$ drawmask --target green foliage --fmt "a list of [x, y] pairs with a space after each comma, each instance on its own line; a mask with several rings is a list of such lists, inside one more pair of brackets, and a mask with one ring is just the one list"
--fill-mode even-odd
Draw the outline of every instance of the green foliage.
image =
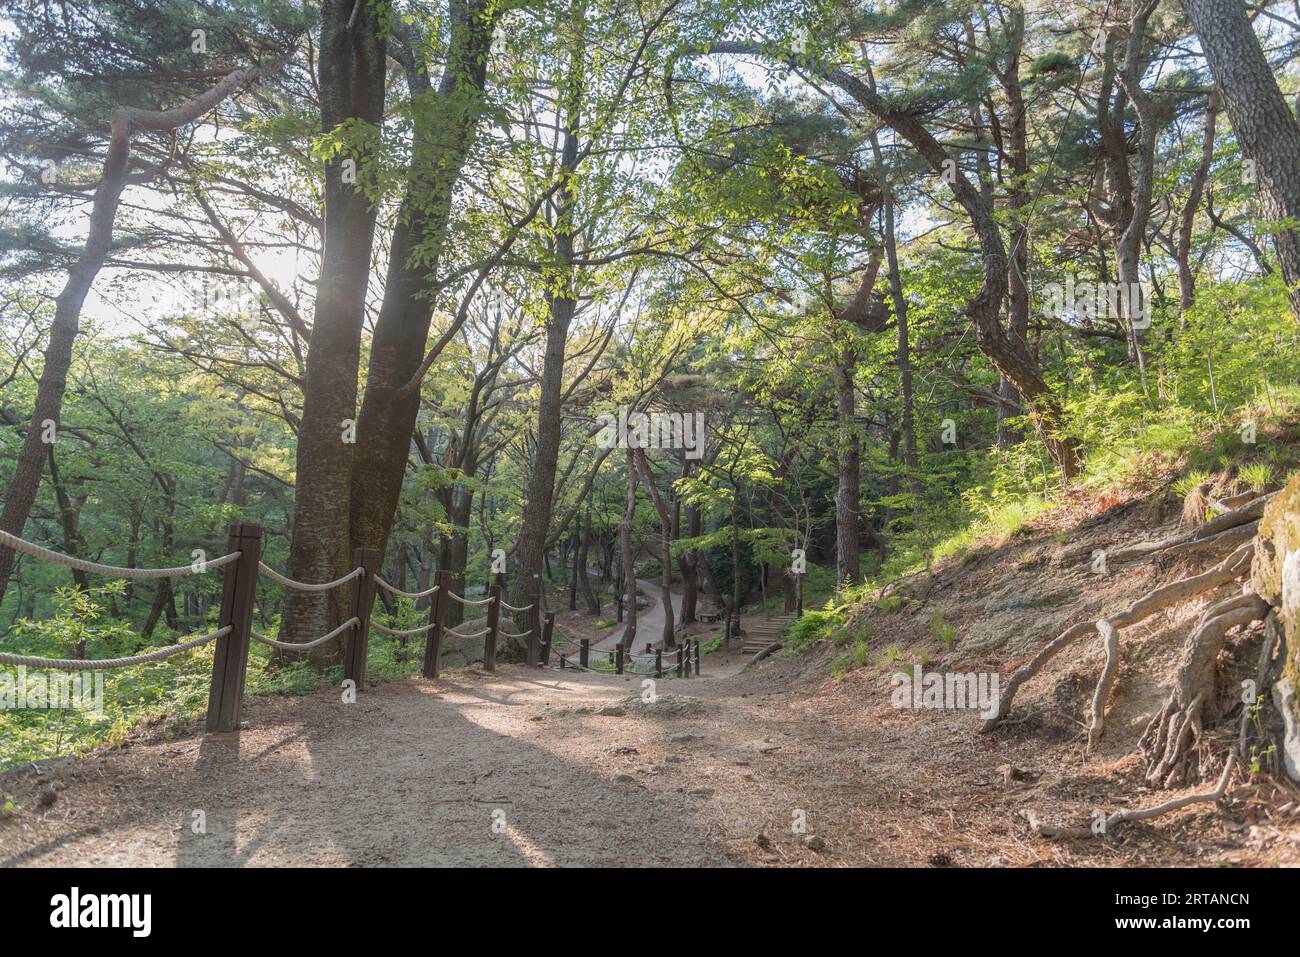
[[932, 616], [930, 626], [931, 636], [950, 648], [956, 643], [956, 627], [945, 621], [942, 611], [936, 611]]
[[843, 607], [827, 607], [819, 610], [809, 609], [791, 624], [785, 644], [786, 649], [794, 653], [799, 653], [817, 642], [825, 640], [834, 640], [838, 644], [850, 639], [848, 634], [841, 631], [846, 619]]

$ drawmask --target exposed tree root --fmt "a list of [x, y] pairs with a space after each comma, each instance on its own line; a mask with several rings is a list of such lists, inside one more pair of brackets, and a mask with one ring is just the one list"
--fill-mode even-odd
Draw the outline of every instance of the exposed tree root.
[[1160, 713], [1150, 722], [1139, 745], [1147, 759], [1146, 781], [1155, 786], [1176, 787], [1185, 780], [1189, 758], [1199, 744], [1205, 711], [1215, 703], [1215, 663], [1224, 645], [1229, 630], [1264, 618], [1271, 606], [1252, 591], [1219, 603], [1206, 610], [1183, 647], [1175, 690]]
[[1091, 748], [1104, 732], [1105, 712], [1105, 704], [1117, 673], [1119, 660], [1119, 630], [1109, 620], [1103, 619], [1098, 621], [1096, 626], [1103, 639], [1106, 653], [1106, 662], [1092, 699], [1090, 722], [1088, 734], [1088, 747]]
[[[1177, 549], [1180, 555], [1212, 547], [1227, 545], [1253, 537], [1264, 508], [1276, 493], [1267, 493], [1229, 510], [1192, 530], [1160, 540], [1141, 542], [1119, 548], [1106, 550], [1107, 565], [1117, 565], [1139, 560], [1172, 549]], [[1067, 563], [1089, 559], [1095, 548], [1089, 544], [1070, 549], [1062, 554], [1060, 560]], [[1241, 498], [1235, 498], [1218, 504], [1237, 504]]]
[[1103, 837], [1113, 833], [1114, 828], [1122, 823], [1150, 819], [1196, 803], [1221, 800], [1226, 792], [1235, 763], [1235, 752], [1229, 751], [1225, 765], [1214, 791], [1182, 796], [1153, 807], [1140, 809], [1121, 809], [1098, 821], [1094, 827], [1070, 827], [1045, 824], [1032, 810], [1025, 813], [1030, 826], [1039, 836], [1054, 840]]
[[[1122, 612], [1102, 619], [1116, 630], [1130, 626], [1182, 601], [1230, 582], [1248, 570], [1253, 554], [1253, 543], [1247, 542], [1236, 549], [1225, 559], [1207, 571], [1157, 588], [1140, 598]], [[1002, 693], [997, 714], [983, 723], [981, 732], [991, 731], [1008, 714], [1015, 695], [1021, 686], [1040, 671], [1057, 653], [1098, 628], [1100, 621], [1088, 621], [1073, 625], [1046, 646], [1027, 664], [1012, 675]], [[1100, 707], [1094, 699], [1094, 719]], [[1110, 678], [1113, 682], [1113, 669]]]

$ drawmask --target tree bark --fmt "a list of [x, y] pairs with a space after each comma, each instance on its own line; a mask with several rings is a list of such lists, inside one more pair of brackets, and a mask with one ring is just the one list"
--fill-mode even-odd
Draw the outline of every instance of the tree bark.
[[860, 442], [856, 420], [856, 350], [850, 345], [845, 347], [835, 370], [838, 426], [837, 448], [836, 535], [836, 553], [837, 585], [842, 586], [857, 582], [860, 576]]
[[662, 636], [662, 647], [666, 650], [676, 648], [674, 622], [675, 616], [671, 590], [673, 565], [671, 548], [672, 530], [672, 520], [664, 500], [657, 486], [647, 457], [643, 449], [635, 449], [634, 456], [644, 477], [646, 488], [660, 520], [661, 530], [661, 600], [664, 611], [664, 624]]
[[637, 469], [632, 450], [628, 449], [626, 458], [627, 490], [624, 514], [619, 530], [625, 591], [620, 607], [626, 609], [620, 619], [624, 622], [624, 631], [620, 643], [625, 650], [631, 649], [636, 638], [637, 610], [636, 600], [637, 590], [632, 534], [636, 505]]
[[564, 366], [568, 331], [576, 310], [575, 278], [576, 198], [583, 83], [585, 45], [579, 37], [571, 49], [563, 112], [564, 123], [559, 172], [564, 182], [556, 199], [553, 232], [558, 275], [548, 285], [548, 318], [538, 411], [536, 451], [527, 487], [518, 542], [513, 605], [527, 604], [532, 581], [540, 575], [554, 504], [554, 486], [560, 448]]
[[[433, 312], [436, 275], [451, 213], [452, 196], [475, 137], [482, 105], [488, 55], [497, 18], [481, 0], [469, 3], [452, 2], [450, 53], [435, 100], [412, 37], [401, 52], [414, 102], [416, 122], [405, 197], [392, 236], [385, 293], [375, 327], [365, 391], [357, 421], [357, 453], [353, 461], [351, 488], [351, 547], [371, 546], [385, 552], [399, 501], [420, 404], [419, 369], [428, 362], [426, 348]], [[448, 332], [438, 342], [439, 349], [451, 340]]]
[[[288, 577], [311, 583], [341, 578], [351, 564], [349, 506], [354, 445], [348, 424], [355, 425], [361, 340], [377, 211], [358, 184], [345, 181], [345, 160], [335, 158], [326, 164], [324, 240], [315, 311], [303, 385], [303, 405], [296, 452], [296, 488]], [[319, 81], [323, 132], [330, 133], [348, 121], [377, 126], [383, 123], [386, 39], [381, 21], [388, 6], [353, 0], [323, 0], [321, 20]], [[325, 593], [286, 592], [281, 630], [284, 641], [310, 641], [340, 624], [347, 593], [343, 588]], [[312, 657], [321, 664], [340, 659], [345, 642], [331, 642]]]
[[599, 616], [601, 609], [600, 603], [590, 583], [587, 565], [592, 532], [591, 523], [590, 509], [588, 508], [583, 524], [581, 544], [578, 551], [577, 564], [577, 573], [578, 583], [589, 613], [594, 616]]
[[1191, 251], [1196, 215], [1199, 209], [1213, 159], [1219, 101], [1217, 88], [1209, 93], [1205, 115], [1201, 158], [1191, 181], [1187, 200], [1183, 208], [1179, 226], [1179, 236], [1176, 254], [1179, 280], [1180, 308], [1184, 313], [1192, 308], [1195, 298], [1195, 278], [1191, 265]]
[[[1246, 156], [1255, 162], [1263, 210], [1270, 220], [1300, 220], [1300, 126], [1284, 99], [1248, 17], [1245, 5], [1235, 0], [1183, 0], [1196, 31], [1235, 134]], [[1276, 231], [1274, 239], [1282, 276], [1288, 287], [1292, 312], [1300, 320], [1300, 231], [1293, 227]]]

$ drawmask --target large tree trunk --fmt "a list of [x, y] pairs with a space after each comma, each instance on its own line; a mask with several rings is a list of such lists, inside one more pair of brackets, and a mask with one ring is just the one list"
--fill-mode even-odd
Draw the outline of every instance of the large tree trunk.
[[[1255, 162], [1263, 209], [1270, 220], [1300, 221], [1300, 126], [1284, 99], [1248, 17], [1246, 6], [1238, 0], [1184, 0], [1237, 138], [1246, 156]], [[1292, 310], [1300, 319], [1300, 231], [1293, 227], [1276, 231], [1274, 239], [1283, 278], [1289, 287]]]
[[571, 55], [563, 108], [564, 126], [559, 167], [564, 183], [555, 202], [554, 228], [557, 269], [548, 297], [548, 320], [538, 409], [536, 450], [527, 486], [518, 543], [513, 604], [522, 606], [529, 602], [533, 580], [540, 576], [554, 504], [554, 485], [560, 449], [564, 367], [568, 333], [577, 305], [573, 286], [575, 279], [576, 196], [580, 122], [582, 105], [583, 43], [575, 41]]
[[[430, 103], [433, 93], [416, 49], [405, 47], [408, 83], [418, 104], [406, 194], [392, 237], [384, 298], [375, 327], [365, 393], [358, 417], [357, 451], [353, 464], [350, 538], [353, 547], [368, 546], [385, 551], [398, 505], [420, 404], [421, 370], [429, 365], [425, 353], [433, 311], [436, 274], [449, 220], [453, 193], [475, 137], [496, 16], [484, 14], [484, 3], [451, 4], [452, 28], [451, 53], [437, 93], [438, 110]], [[454, 336], [455, 327], [441, 336], [435, 354]]]
[[[1032, 201], [1029, 185], [1029, 163], [1027, 139], [1027, 118], [1019, 72], [1024, 33], [1024, 11], [1017, 5], [1011, 12], [1006, 68], [999, 78], [1007, 101], [1004, 135], [1009, 156], [1012, 178], [1007, 187], [1009, 208], [1011, 212], [1011, 244], [1008, 273], [1008, 336], [1012, 341], [1024, 343], [1026, 349], [1031, 305], [1028, 280], [1030, 228], [1024, 212]], [[1000, 448], [1006, 448], [1020, 438], [1008, 420], [1021, 414], [1019, 393], [1007, 377], [1003, 375], [999, 378], [997, 418], [998, 422], [997, 443]], [[909, 450], [907, 435], [910, 430], [906, 421], [910, 414], [910, 368], [905, 378], [904, 421], [904, 457], [911, 468], [915, 467], [916, 450], [914, 436]], [[906, 336], [905, 321], [900, 321], [900, 370]], [[906, 302], [896, 291], [895, 300], [896, 308], [906, 309]], [[895, 256], [891, 261], [891, 281], [896, 272]], [[888, 232], [894, 232], [891, 214], [888, 221]], [[893, 210], [892, 190], [886, 201]]]
[[[131, 135], [138, 130], [171, 132], [202, 117], [243, 86], [283, 66], [287, 56], [271, 64], [232, 71], [206, 91], [167, 111], [149, 111], [115, 105], [111, 112], [111, 136], [90, 212], [87, 240], [77, 261], [70, 267], [64, 287], [56, 300], [55, 313], [44, 357], [32, 418], [5, 496], [3, 511], [0, 515], [0, 529], [20, 537], [35, 501], [47, 455], [45, 437], [47, 422], [58, 426], [83, 303], [110, 251], [116, 214], [129, 172]], [[0, 598], [1, 602], [13, 567], [14, 551], [0, 547]]]
[[[1139, 334], [1149, 319], [1138, 311], [1144, 304], [1148, 309], [1151, 303], [1136, 293], [1141, 287], [1140, 254], [1152, 211], [1155, 171], [1155, 149], [1160, 130], [1155, 104], [1141, 84], [1151, 62], [1145, 38], [1148, 21], [1156, 6], [1155, 0], [1134, 0], [1120, 79], [1137, 116], [1136, 174], [1133, 178], [1132, 211], [1115, 241], [1117, 271], [1121, 292], [1118, 301], [1127, 336], [1129, 356], [1145, 377], [1145, 357]], [[1130, 150], [1125, 139], [1125, 161]]]
[[566, 296], [551, 298], [546, 334], [546, 345], [540, 386], [535, 453], [527, 485], [520, 530], [516, 564], [516, 577], [513, 604], [526, 604], [532, 583], [541, 573], [554, 502], [554, 487], [560, 449], [563, 376], [568, 332], [576, 304], [574, 300]]
[[[325, 228], [315, 312], [307, 358], [296, 457], [296, 490], [288, 575], [307, 582], [330, 581], [343, 575], [351, 565], [349, 508], [354, 445], [348, 423], [355, 424], [360, 349], [376, 213], [359, 184], [345, 181], [345, 159], [335, 158], [325, 165]], [[329, 133], [350, 120], [377, 126], [383, 122], [386, 42], [382, 23], [383, 5], [349, 0], [325, 0], [321, 9], [320, 92], [323, 131]], [[281, 638], [290, 641], [309, 641], [329, 631], [340, 622], [347, 590], [335, 589], [325, 594], [286, 591]], [[344, 642], [331, 642], [313, 657], [321, 663], [340, 659]], [[410, 435], [409, 428], [401, 434], [404, 443]]]

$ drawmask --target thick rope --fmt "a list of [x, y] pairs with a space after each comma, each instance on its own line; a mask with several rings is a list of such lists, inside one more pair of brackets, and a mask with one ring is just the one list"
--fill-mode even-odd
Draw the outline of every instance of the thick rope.
[[255, 640], [274, 648], [291, 651], [301, 651], [310, 649], [322, 644], [336, 637], [343, 632], [352, 628], [360, 623], [358, 618], [353, 617], [325, 635], [309, 642], [303, 643], [284, 642], [269, 638], [256, 632], [250, 632], [251, 637]]
[[535, 607], [535, 603], [530, 604], [522, 607], [515, 607], [502, 600], [500, 604], [503, 609], [517, 613], [525, 612], [531, 610]]
[[492, 601], [492, 597], [480, 600], [469, 600], [457, 595], [453, 592], [448, 591], [448, 596], [465, 606], [480, 606], [485, 605]]
[[418, 599], [430, 596], [437, 592], [440, 586], [436, 585], [426, 590], [415, 592], [408, 592], [400, 589], [390, 583], [381, 576], [376, 576], [376, 583], [391, 593], [400, 597], [412, 599]]
[[360, 567], [355, 568], [345, 576], [331, 582], [316, 584], [304, 583], [285, 577], [263, 562], [259, 562], [259, 569], [270, 578], [285, 587], [302, 592], [321, 592], [330, 590], [354, 579], [364, 575], [364, 569]]
[[532, 637], [532, 632], [517, 633], [511, 632], [498, 626], [498, 634], [506, 637], [518, 639], [526, 639]]
[[163, 660], [204, 645], [233, 631], [232, 626], [226, 626], [217, 631], [185, 642], [140, 655], [130, 657], [94, 660], [79, 660], [55, 659], [0, 653], [0, 664], [68, 671], [106, 670]]
[[240, 552], [234, 552], [219, 558], [171, 568], [137, 569], [99, 564], [50, 550], [0, 530], [0, 545], [28, 555], [70, 567], [77, 570], [114, 577], [138, 579], [155, 579], [205, 573], [233, 562], [240, 556]]
[[467, 640], [471, 640], [489, 634], [489, 629], [485, 628], [478, 632], [469, 634], [462, 633], [448, 627], [447, 632], [460, 638]]
[[433, 623], [407, 630], [398, 630], [389, 628], [376, 621], [372, 620], [371, 627], [375, 630], [383, 634], [394, 637], [408, 637], [426, 632], [437, 625]]

